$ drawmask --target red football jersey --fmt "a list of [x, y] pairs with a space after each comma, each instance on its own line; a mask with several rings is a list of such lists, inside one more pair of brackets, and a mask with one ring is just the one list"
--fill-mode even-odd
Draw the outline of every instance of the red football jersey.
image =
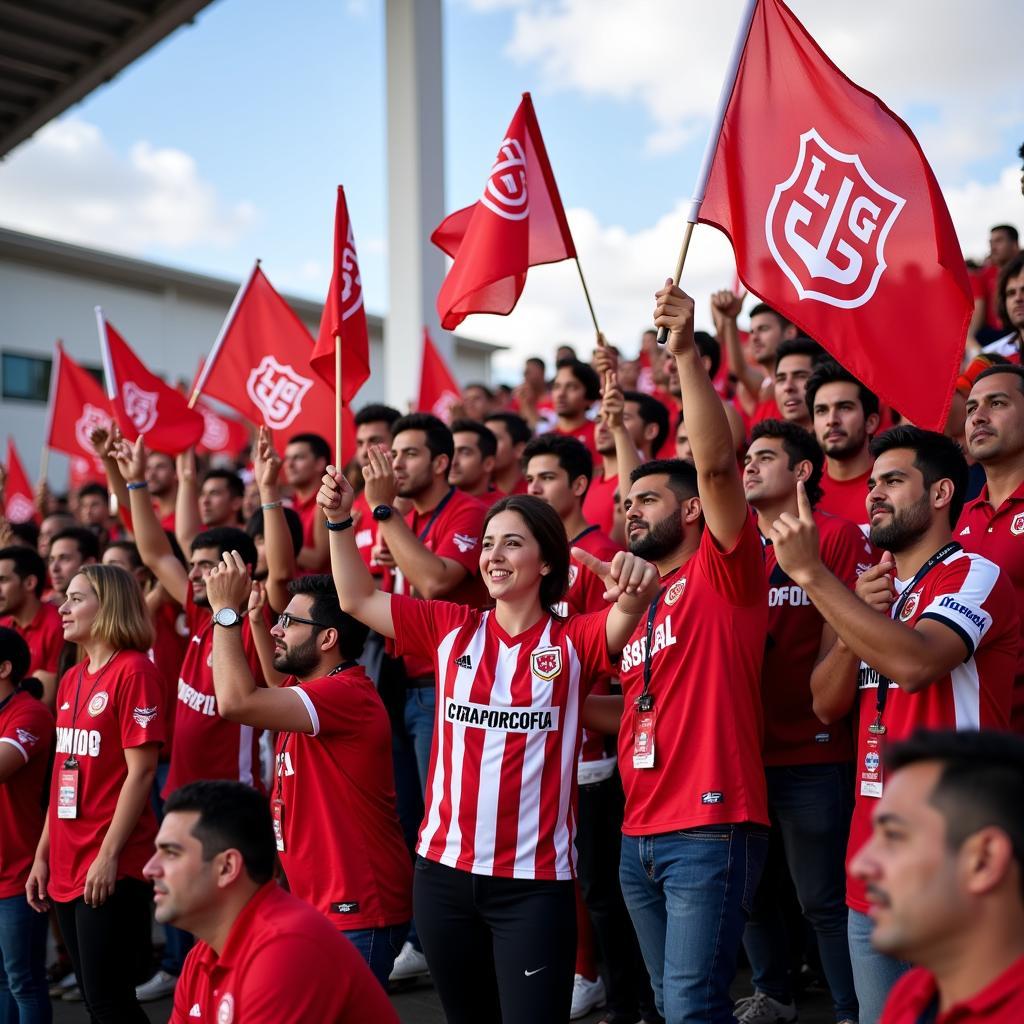
[[0, 625], [14, 629], [25, 640], [30, 652], [29, 677], [37, 671], [56, 673], [58, 669], [58, 661], [64, 642], [61, 618], [57, 607], [51, 603], [43, 602], [32, 620], [24, 627], [19, 626], [13, 616], [0, 617]]
[[173, 742], [174, 710], [177, 696], [178, 682], [185, 653], [188, 647], [190, 634], [186, 617], [180, 606], [174, 601], [166, 600], [153, 615], [154, 643], [149, 653], [160, 674], [165, 686], [165, 706], [168, 710], [164, 748], [161, 759], [167, 759]]
[[[167, 711], [163, 688], [157, 669], [144, 653], [127, 650], [117, 652], [103, 668], [91, 673], [85, 663], [71, 667], [61, 679], [57, 692], [56, 755], [52, 775], [49, 806], [50, 867], [49, 896], [59, 902], [68, 902], [82, 895], [87, 874], [110, 824], [127, 772], [124, 749], [164, 742]], [[118, 859], [117, 877], [143, 878], [142, 869], [152, 855], [157, 823], [149, 799]], [[58, 818], [58, 796], [61, 774], [71, 754], [79, 762], [77, 818]]]
[[[768, 541], [765, 546], [765, 560], [769, 583], [768, 599], [769, 613], [768, 640], [762, 674], [762, 693], [765, 726], [764, 759], [766, 765], [779, 766], [833, 763], [852, 760], [853, 750], [849, 721], [824, 725], [813, 712], [810, 679], [820, 649], [823, 619], [802, 588], [794, 584], [777, 563], [773, 545]], [[857, 526], [846, 520], [816, 510], [814, 516], [819, 532], [821, 558], [826, 568], [852, 589], [858, 576], [858, 566], [870, 565], [871, 547]]]
[[582, 442], [590, 452], [595, 461], [599, 459], [595, 444], [595, 422], [587, 418], [580, 426], [570, 430], [562, 430], [555, 424], [550, 432], [555, 435], [572, 437]]
[[[315, 542], [314, 537], [314, 522], [318, 515], [322, 516], [316, 501], [318, 491], [314, 491], [308, 499], [302, 500], [297, 494], [293, 494], [291, 500], [292, 508], [298, 515], [302, 524], [303, 547], [312, 548]], [[314, 569], [301, 570], [305, 574], [324, 573], [330, 572], [330, 561], [328, 556], [324, 563]]]
[[359, 553], [370, 572], [377, 578], [385, 575], [390, 571], [372, 561], [371, 552], [377, 541], [377, 535], [379, 524], [372, 516], [372, 511], [367, 502], [364, 491], [360, 491], [356, 496], [353, 503], [351, 513], [354, 520], [354, 536]]
[[[226, 779], [237, 780], [253, 786], [260, 787], [258, 745], [261, 730], [227, 721], [218, 715], [212, 668], [213, 623], [210, 610], [195, 605], [190, 584], [186, 589], [185, 613], [191, 637], [181, 666], [173, 731], [174, 739], [167, 779], [162, 793], [164, 797], [185, 784], [202, 779]], [[244, 615], [241, 627], [246, 658], [257, 684], [262, 686], [263, 680], [248, 618]]]
[[55, 728], [53, 715], [44, 704], [27, 693], [18, 691], [0, 706], [0, 742], [15, 747], [25, 763], [0, 785], [0, 900], [23, 895], [44, 820], [44, 803], [50, 754]]
[[723, 823], [755, 822], [768, 824], [762, 744], [761, 672], [768, 625], [767, 583], [760, 534], [751, 515], [731, 551], [722, 551], [709, 531], [703, 533], [698, 550], [686, 563], [664, 577], [651, 636], [651, 689], [656, 714], [654, 768], [633, 767], [634, 703], [642, 691], [646, 638], [646, 615], [622, 651], [620, 678], [626, 703], [619, 736], [619, 767], [627, 797], [623, 833], [637, 837]]
[[859, 526], [865, 535], [870, 531], [866, 507], [866, 500], [869, 492], [868, 483], [872, 470], [870, 469], [863, 474], [848, 480], [834, 480], [828, 475], [827, 462], [821, 481], [823, 495], [816, 506], [818, 510], [849, 520]]
[[583, 501], [582, 511], [587, 521], [598, 526], [604, 535], [610, 534], [614, 528], [615, 508], [615, 497], [619, 484], [618, 476], [606, 477], [598, 470], [592, 480]]
[[605, 635], [607, 611], [563, 621], [547, 615], [522, 634], [511, 638], [497, 623], [494, 612], [445, 602], [392, 597], [391, 606], [399, 653], [412, 652], [434, 659], [437, 694], [437, 716], [426, 790], [426, 809], [416, 852], [427, 859], [477, 874], [530, 879], [569, 879], [575, 876], [576, 764], [580, 739], [580, 704], [595, 682], [612, 671]]
[[396, 815], [389, 717], [372, 683], [361, 666], [301, 684], [291, 677], [286, 684], [307, 709], [314, 728], [313, 734], [278, 732], [276, 747], [276, 763], [273, 799], [282, 801], [284, 848], [279, 855], [292, 892], [316, 907], [344, 931], [400, 924], [411, 919], [412, 862]]
[[[907, 693], [862, 662], [858, 679], [859, 721], [857, 728], [857, 773], [881, 755], [868, 746], [869, 728], [876, 718], [876, 698], [879, 685], [887, 685], [883, 743], [899, 742], [919, 728], [971, 730], [1008, 728], [1019, 637], [1018, 615], [1012, 584], [995, 564], [980, 556], [956, 550], [924, 576], [900, 608], [899, 599], [891, 608], [910, 629], [921, 619], [937, 620], [952, 629], [967, 645], [968, 657], [948, 674], [915, 693]], [[858, 777], [847, 857], [848, 862], [870, 836], [875, 796], [865, 795]], [[866, 913], [868, 908], [862, 881], [848, 874], [847, 903], [853, 909]], [[901, 596], [909, 581], [895, 581], [896, 589]]]
[[198, 941], [188, 955], [174, 993], [174, 1004], [169, 1024], [306, 1024], [313, 1021], [335, 1024], [400, 1024], [385, 992], [353, 945], [326, 919], [305, 902], [269, 881], [253, 895], [233, 924], [219, 956], [206, 942]]

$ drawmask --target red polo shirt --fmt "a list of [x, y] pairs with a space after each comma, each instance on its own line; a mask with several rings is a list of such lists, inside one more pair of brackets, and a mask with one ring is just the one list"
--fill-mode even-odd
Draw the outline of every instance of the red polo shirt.
[[57, 609], [53, 604], [42, 602], [33, 619], [24, 627], [19, 626], [13, 616], [0, 617], [0, 624], [13, 629], [22, 636], [29, 648], [30, 653], [29, 676], [38, 671], [56, 673], [58, 669], [58, 661], [64, 642], [61, 618]]
[[314, 1021], [326, 1024], [399, 1024], [399, 1020], [384, 991], [354, 947], [318, 910], [269, 881], [252, 896], [233, 924], [219, 956], [206, 942], [198, 941], [189, 954], [175, 990], [170, 1024], [305, 1024]]

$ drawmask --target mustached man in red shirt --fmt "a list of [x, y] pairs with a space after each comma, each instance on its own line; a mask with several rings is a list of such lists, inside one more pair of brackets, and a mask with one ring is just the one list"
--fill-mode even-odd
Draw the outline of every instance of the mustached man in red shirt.
[[922, 732], [891, 749], [885, 761], [889, 779], [873, 813], [871, 835], [852, 860], [850, 870], [865, 884], [873, 923], [871, 942], [877, 950], [917, 965], [899, 980], [885, 1004], [880, 1024], [1016, 1024], [1024, 1019], [1024, 768], [1024, 740], [993, 732]]

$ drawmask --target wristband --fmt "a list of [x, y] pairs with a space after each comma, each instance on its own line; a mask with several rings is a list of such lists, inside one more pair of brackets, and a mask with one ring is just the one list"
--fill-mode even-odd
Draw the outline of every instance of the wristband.
[[283, 507], [283, 500], [278, 500], [261, 504], [261, 510], [266, 511], [281, 508]]
[[128, 491], [143, 489], [147, 487], [146, 481], [139, 481], [137, 482], [131, 482], [127, 483], [126, 487]]
[[326, 523], [327, 529], [332, 532], [340, 532], [352, 527], [354, 523], [354, 520], [351, 516], [343, 521], [334, 523], [327, 519]]

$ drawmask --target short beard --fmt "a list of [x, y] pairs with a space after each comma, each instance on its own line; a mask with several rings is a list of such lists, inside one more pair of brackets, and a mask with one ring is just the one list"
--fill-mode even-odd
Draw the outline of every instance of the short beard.
[[673, 554], [682, 543], [685, 537], [681, 509], [661, 520], [648, 530], [647, 534], [636, 540], [629, 540], [629, 550], [635, 555], [649, 561], [656, 562]]
[[308, 640], [288, 650], [275, 655], [273, 661], [274, 668], [279, 672], [301, 678], [309, 676], [316, 668], [319, 662], [319, 655], [317, 647], [317, 631]]
[[864, 447], [866, 436], [862, 433], [859, 437], [849, 436], [845, 442], [838, 446], [826, 449], [824, 451], [827, 457], [840, 461], [852, 458], [860, 454]]
[[869, 539], [877, 549], [897, 553], [905, 550], [920, 538], [930, 526], [932, 521], [929, 498], [927, 492], [917, 502], [905, 509], [899, 511], [894, 514], [890, 523], [885, 526], [870, 526]]

